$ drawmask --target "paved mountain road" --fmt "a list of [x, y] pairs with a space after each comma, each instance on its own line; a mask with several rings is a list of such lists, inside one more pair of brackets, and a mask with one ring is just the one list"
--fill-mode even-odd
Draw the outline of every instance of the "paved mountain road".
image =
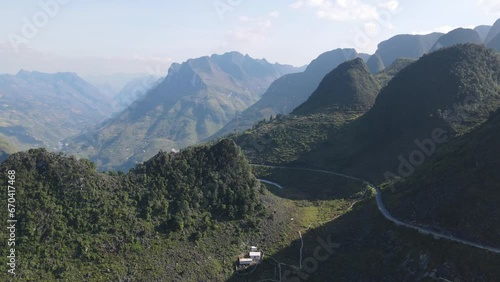
[[[416, 230], [420, 233], [432, 236], [437, 239], [443, 239], [452, 241], [473, 247], [489, 251], [495, 253], [500, 254], [500, 248], [497, 248], [474, 242], [457, 238], [452, 236], [437, 232], [424, 227], [405, 222], [394, 217], [387, 209], [383, 201], [382, 193], [379, 187], [365, 180], [351, 176], [326, 170], [292, 167], [274, 166], [251, 164], [252, 166], [279, 169], [310, 171], [334, 175], [362, 182], [376, 191], [376, 201], [378, 208], [384, 217], [397, 225]], [[281, 189], [284, 188], [280, 184], [266, 180], [259, 179], [261, 182], [276, 186]]]

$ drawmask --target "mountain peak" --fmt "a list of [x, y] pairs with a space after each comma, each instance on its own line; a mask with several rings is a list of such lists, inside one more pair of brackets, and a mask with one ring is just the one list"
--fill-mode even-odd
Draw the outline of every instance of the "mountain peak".
[[[500, 61], [493, 51], [488, 49], [481, 45], [471, 44], [458, 44], [423, 56], [420, 60], [405, 68], [395, 76], [389, 84], [381, 91], [373, 108], [368, 115], [379, 115], [381, 128], [412, 128], [416, 126], [424, 127], [425, 122], [427, 127], [432, 128], [440, 127], [451, 132], [464, 130], [484, 121], [487, 116], [500, 105], [500, 93], [493, 90], [487, 91], [483, 90], [492, 88], [486, 85], [498, 85], [498, 78]], [[470, 105], [470, 101], [482, 105], [481, 107]]]
[[355, 59], [342, 63], [334, 70], [325, 76], [317, 89], [304, 104], [295, 109], [293, 113], [303, 115], [317, 112], [346, 111], [359, 111], [363, 112], [369, 110], [373, 104], [379, 90], [379, 86], [364, 61], [360, 58]]
[[306, 72], [317, 74], [318, 73], [327, 73], [333, 69], [334, 67], [339, 65], [347, 60], [357, 57], [357, 53], [355, 49], [350, 48], [344, 49], [339, 48], [321, 54], [308, 65], [305, 71]]
[[492, 26], [490, 29], [486, 38], [484, 41], [486, 43], [488, 43], [499, 34], [500, 34], [500, 19], [498, 19]]

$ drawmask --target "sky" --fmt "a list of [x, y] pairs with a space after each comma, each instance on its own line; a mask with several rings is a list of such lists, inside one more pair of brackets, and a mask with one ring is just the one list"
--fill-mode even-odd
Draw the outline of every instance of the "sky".
[[158, 0], [25, 0], [21, 1], [2, 1], [0, 8], [0, 73], [17, 73], [20, 69], [47, 72], [74, 72], [84, 75], [106, 75], [118, 73], [137, 73], [165, 75], [171, 63], [212, 54], [237, 51], [255, 58], [265, 58], [269, 61], [300, 66], [307, 64], [323, 52], [338, 48], [355, 48], [359, 52], [374, 53], [378, 43], [398, 34], [422, 34], [437, 31], [446, 32], [458, 27], [472, 27], [480, 25], [492, 25], [500, 16], [500, 0], [283, 0], [279, 1], [261, 0], [186, 0], [180, 1]]

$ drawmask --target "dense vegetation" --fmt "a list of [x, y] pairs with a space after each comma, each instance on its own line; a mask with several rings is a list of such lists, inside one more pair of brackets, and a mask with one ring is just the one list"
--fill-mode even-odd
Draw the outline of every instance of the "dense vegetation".
[[[99, 280], [142, 279], [141, 275], [155, 279], [172, 275], [182, 275], [183, 270], [168, 269], [168, 265], [187, 258], [180, 256], [168, 258], [158, 257], [159, 252], [180, 252], [179, 244], [190, 250], [196, 246], [187, 243], [203, 240], [208, 235], [213, 241], [218, 229], [227, 236], [226, 229], [241, 232], [245, 222], [251, 222], [262, 209], [258, 196], [257, 183], [244, 157], [237, 146], [232, 141], [224, 140], [212, 146], [187, 149], [177, 154], [160, 153], [149, 161], [122, 175], [98, 173], [91, 162], [48, 152], [43, 149], [36, 149], [11, 155], [0, 167], [1, 171], [15, 170], [17, 236], [16, 246], [18, 261], [16, 272], [19, 279], [44, 281], [60, 278], [76, 281], [88, 279]], [[231, 251], [218, 254], [213, 258], [219, 264], [224, 264], [225, 271], [213, 269], [207, 275], [222, 275], [228, 271], [236, 253], [238, 242], [226, 245]], [[165, 260], [151, 265], [136, 263], [140, 258], [149, 255], [147, 260]], [[208, 263], [198, 271], [208, 271], [214, 264]], [[1, 173], [1, 183], [7, 183], [7, 173]], [[6, 255], [2, 255], [1, 264], [6, 265]], [[197, 271], [190, 271], [188, 275], [202, 275]], [[6, 193], [2, 193], [1, 201], [6, 202]], [[7, 218], [6, 209], [2, 209], [2, 217]], [[3, 242], [7, 234], [4, 230], [1, 234]], [[182, 269], [190, 268], [189, 264], [183, 263]], [[3, 271], [1, 280], [6, 281], [6, 275]], [[130, 259], [134, 264], [126, 263]], [[152, 271], [145, 275], [147, 269]]]
[[379, 44], [376, 53], [374, 54], [375, 58], [368, 61], [369, 68], [375, 73], [391, 65], [396, 60], [400, 58], [412, 58], [417, 59], [429, 51], [443, 34], [441, 33], [432, 33], [427, 35], [397, 35]]

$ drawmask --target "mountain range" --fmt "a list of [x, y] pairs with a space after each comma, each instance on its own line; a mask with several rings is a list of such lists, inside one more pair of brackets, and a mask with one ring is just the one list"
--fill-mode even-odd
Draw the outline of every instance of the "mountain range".
[[65, 141], [70, 144], [67, 151], [92, 159], [100, 166], [109, 168], [123, 166], [126, 170], [139, 162], [145, 161], [161, 149], [167, 150], [192, 145], [212, 135], [238, 114], [257, 101], [272, 82], [283, 75], [300, 70], [288, 65], [272, 64], [264, 60], [260, 60], [235, 52], [192, 59], [180, 64], [175, 63], [171, 66], [165, 79], [143, 97], [121, 113], [94, 129]]
[[[17, 280], [114, 281], [500, 281], [499, 169], [500, 165], [500, 54], [496, 51], [500, 32], [500, 20], [493, 25], [426, 35], [399, 35], [379, 44], [377, 52], [369, 58], [353, 49], [336, 49], [320, 55], [304, 69], [260, 60], [235, 52], [203, 57], [172, 65], [166, 77], [121, 112], [98, 125], [64, 141], [66, 154], [37, 149], [17, 153], [10, 139], [0, 137], [0, 171], [0, 181], [16, 186], [16, 193], [0, 193], [1, 202], [16, 197]], [[47, 89], [28, 96], [33, 102], [40, 92], [60, 103], [71, 99], [87, 116], [102, 110], [83, 106], [110, 103], [74, 74], [46, 74], [22, 72], [15, 76], [3, 76], [12, 93], [27, 89]], [[257, 248], [264, 256], [256, 266], [242, 267], [237, 263]], [[143, 83], [132, 81], [124, 90], [124, 98], [134, 96]], [[1, 215], [6, 219], [11, 211], [3, 208]], [[1, 255], [0, 263], [6, 265], [9, 258]], [[10, 236], [6, 229], [0, 234], [5, 240]], [[31, 111], [16, 104], [23, 114]], [[0, 280], [8, 280], [5, 270]], [[11, 110], [9, 116], [21, 114]]]
[[301, 104], [306, 101], [313, 91], [317, 88], [323, 77], [343, 62], [360, 56], [354, 49], [335, 49], [324, 53], [311, 62], [303, 72], [286, 75], [278, 79], [271, 84], [260, 100], [238, 115], [210, 138], [216, 138], [235, 131], [241, 131], [250, 127], [257, 121], [281, 114], [288, 114]]

